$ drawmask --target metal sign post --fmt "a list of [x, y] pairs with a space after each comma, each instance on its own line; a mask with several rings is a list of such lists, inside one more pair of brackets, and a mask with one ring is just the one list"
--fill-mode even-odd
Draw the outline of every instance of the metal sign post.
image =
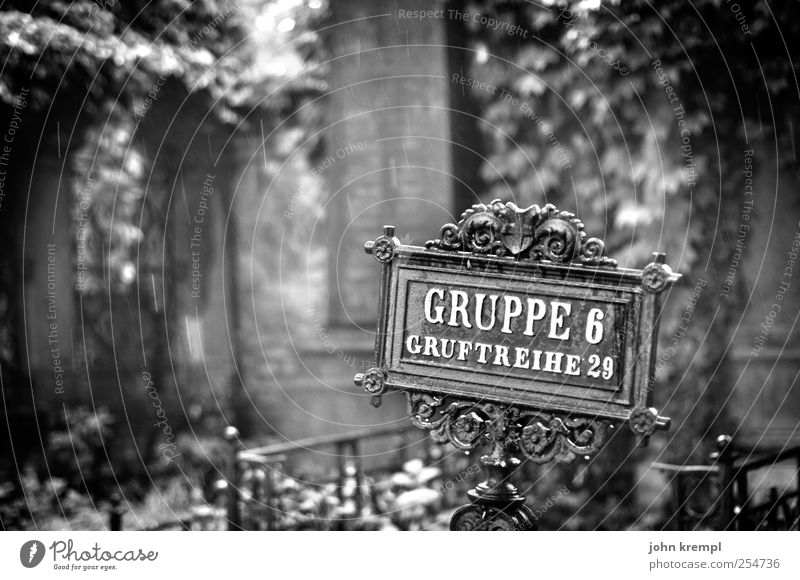
[[450, 523], [453, 530], [487, 529], [514, 530], [535, 529], [533, 514], [508, 478], [524, 457], [538, 464], [571, 461], [578, 455], [591, 455], [601, 447], [614, 423], [627, 422], [644, 446], [653, 430], [668, 428], [669, 420], [651, 407], [659, 312], [662, 292], [680, 278], [665, 265], [663, 253], [643, 270], [620, 269], [615, 261], [603, 256], [603, 241], [585, 236], [583, 224], [572, 214], [548, 205], [525, 208], [496, 200], [487, 205], [479, 204], [464, 212], [458, 224], [445, 224], [440, 239], [429, 241], [424, 248], [401, 244], [392, 226], [385, 226], [383, 235], [364, 247], [382, 265], [376, 345], [376, 365], [354, 378], [379, 406], [382, 394], [391, 388], [406, 393], [410, 421], [437, 440], [467, 451], [488, 444], [492, 451], [480, 460], [488, 467], [489, 478], [468, 493], [473, 503], [456, 510]]

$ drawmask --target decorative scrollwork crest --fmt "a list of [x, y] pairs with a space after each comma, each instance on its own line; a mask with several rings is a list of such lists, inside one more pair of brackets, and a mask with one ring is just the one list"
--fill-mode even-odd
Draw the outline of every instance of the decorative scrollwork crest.
[[583, 223], [572, 213], [559, 210], [549, 203], [541, 209], [537, 204], [521, 210], [514, 202], [505, 203], [498, 199], [488, 204], [477, 204], [463, 213], [458, 224], [446, 224], [441, 228], [440, 238], [426, 242], [426, 248], [448, 251], [460, 251], [514, 258], [519, 260], [546, 261], [558, 264], [576, 263], [591, 266], [617, 267], [617, 261], [603, 256], [604, 243], [596, 238], [587, 238]]

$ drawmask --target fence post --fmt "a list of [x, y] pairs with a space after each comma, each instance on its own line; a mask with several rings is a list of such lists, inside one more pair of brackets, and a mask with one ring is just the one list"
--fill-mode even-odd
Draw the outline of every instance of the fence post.
[[344, 491], [346, 480], [346, 447], [344, 442], [337, 442], [336, 447], [337, 474], [336, 478], [337, 484], [337, 495], [341, 503], [343, 504], [345, 500]]
[[677, 509], [677, 527], [678, 531], [687, 531], [687, 521], [686, 512], [688, 508], [686, 504], [688, 500], [685, 487], [686, 483], [686, 479], [681, 471], [677, 471], [674, 476], [673, 491], [675, 504]]
[[716, 461], [719, 467], [719, 478], [721, 494], [719, 500], [719, 514], [717, 520], [717, 529], [722, 530], [728, 530], [734, 527], [734, 521], [736, 517], [734, 510], [736, 495], [734, 490], [735, 482], [734, 466], [735, 454], [731, 436], [721, 435], [716, 439], [717, 451], [710, 456]]
[[263, 502], [266, 508], [265, 520], [266, 530], [270, 531], [276, 529], [276, 510], [279, 508], [275, 505], [274, 497], [275, 471], [277, 468], [277, 464], [270, 465], [266, 461], [263, 463], [264, 469], [263, 492], [264, 493]]
[[227, 508], [228, 530], [241, 530], [241, 515], [239, 507], [239, 471], [238, 464], [239, 430], [232, 426], [226, 426], [224, 433], [224, 437], [229, 446], [229, 453], [228, 464], [226, 467], [227, 491]]
[[795, 456], [796, 462], [796, 475], [795, 473], [796, 488], [798, 495], [797, 511], [799, 515], [798, 516], [798, 522], [800, 522], [800, 446], [798, 446], [796, 452]]
[[109, 515], [109, 525], [110, 531], [122, 531], [122, 519], [124, 511], [121, 505], [121, 499], [119, 493], [113, 493], [110, 499], [111, 505]]
[[363, 507], [363, 498], [362, 494], [365, 489], [365, 480], [359, 446], [359, 440], [355, 439], [351, 443], [351, 452], [355, 470], [354, 476], [355, 480], [355, 501], [357, 513], [356, 517], [361, 518]]

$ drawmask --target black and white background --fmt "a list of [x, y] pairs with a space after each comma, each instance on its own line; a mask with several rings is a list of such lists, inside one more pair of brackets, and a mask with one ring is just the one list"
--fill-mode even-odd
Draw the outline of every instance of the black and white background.
[[[236, 492], [237, 527], [283, 530], [440, 530], [485, 473], [477, 452], [465, 454], [409, 427], [402, 395], [387, 395], [377, 410], [352, 376], [373, 366], [379, 268], [362, 247], [393, 223], [403, 244], [422, 245], [472, 205], [498, 198], [524, 206], [550, 203], [577, 214], [621, 267], [643, 268], [657, 249], [684, 279], [667, 294], [660, 326], [653, 400], [673, 424], [640, 449], [627, 429], [617, 429], [600, 454], [565, 465], [522, 463], [515, 478], [542, 530], [632, 530], [719, 529], [712, 513], [730, 490], [712, 456], [722, 434], [740, 463], [771, 452], [772, 459], [743, 474], [738, 507], [768, 505], [740, 527], [798, 529], [799, 339], [800, 254], [798, 8], [794, 3], [715, 0], [603, 1], [239, 0], [3, 1], [0, 8], [0, 529], [27, 531], [229, 529], [232, 491]], [[256, 448], [263, 453], [231, 475], [232, 452]], [[685, 480], [681, 466], [698, 466]]]

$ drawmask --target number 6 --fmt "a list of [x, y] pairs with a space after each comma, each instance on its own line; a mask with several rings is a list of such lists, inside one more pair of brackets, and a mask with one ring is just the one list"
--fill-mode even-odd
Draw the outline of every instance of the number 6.
[[587, 324], [585, 334], [586, 340], [591, 344], [596, 344], [600, 343], [603, 337], [603, 333], [604, 329], [601, 321], [604, 319], [605, 315], [601, 309], [593, 308], [589, 312], [587, 318]]

